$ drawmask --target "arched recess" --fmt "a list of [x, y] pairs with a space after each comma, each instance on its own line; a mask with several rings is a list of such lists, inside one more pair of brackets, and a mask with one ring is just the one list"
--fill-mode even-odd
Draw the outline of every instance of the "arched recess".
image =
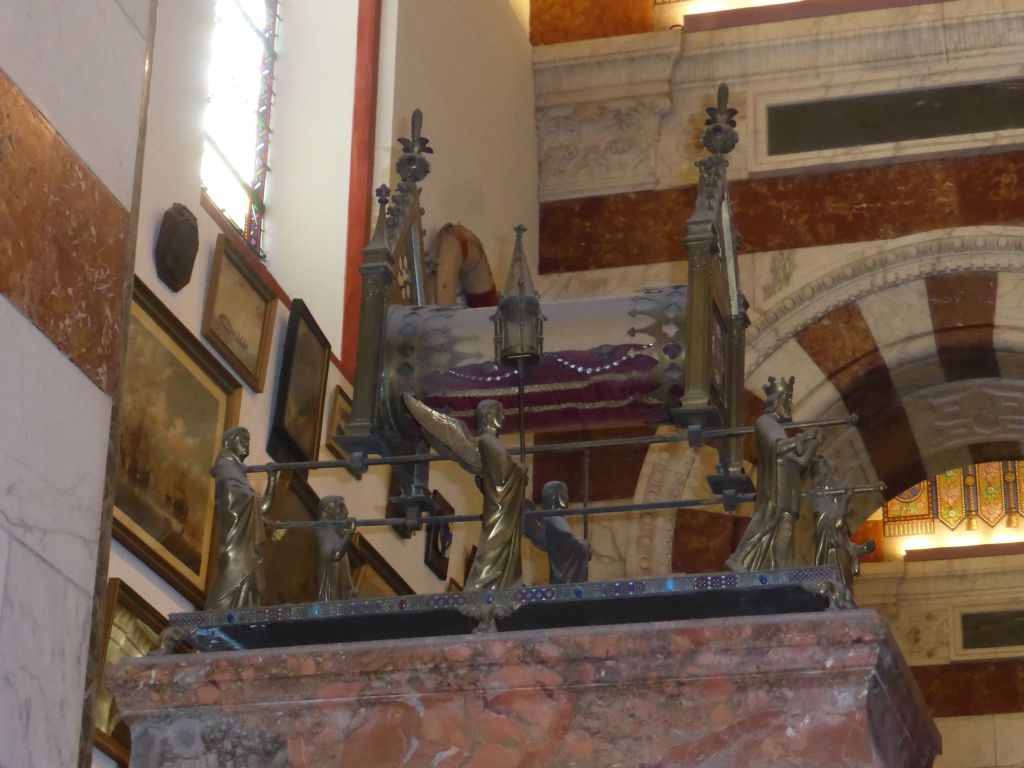
[[[752, 412], [767, 376], [797, 375], [795, 414], [797, 420], [844, 417], [855, 411], [861, 419], [856, 427], [830, 429], [826, 451], [846, 483], [886, 482], [885, 495], [862, 494], [855, 497], [855, 525], [887, 498], [943, 469], [977, 461], [1021, 457], [1024, 421], [1024, 227], [970, 227], [928, 232], [889, 241], [790, 252], [796, 263], [789, 285], [766, 301], [754, 268], [746, 271], [756, 279], [743, 287], [753, 304], [747, 337], [746, 386]], [[635, 499], [679, 497], [698, 488], [711, 461], [707, 455], [691, 462], [680, 448], [670, 458], [664, 448], [651, 448], [640, 476]], [[670, 572], [670, 512], [638, 518], [631, 529], [628, 575]], [[770, 253], [747, 256], [748, 264], [769, 263]]]

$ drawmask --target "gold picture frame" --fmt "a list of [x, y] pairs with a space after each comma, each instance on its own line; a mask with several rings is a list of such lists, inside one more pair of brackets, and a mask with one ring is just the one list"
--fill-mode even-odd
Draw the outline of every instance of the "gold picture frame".
[[119, 406], [119, 452], [115, 475], [115, 496], [113, 536], [195, 605], [203, 606], [210, 571], [214, 520], [214, 482], [209, 472], [220, 449], [224, 431], [237, 424], [242, 386], [137, 277], [134, 283], [123, 388]]
[[167, 619], [144, 600], [120, 578], [110, 578], [107, 585], [103, 622], [102, 658], [97, 668], [97, 692], [94, 710], [94, 738], [96, 747], [121, 766], [127, 766], [130, 759], [131, 740], [127, 725], [123, 722], [106, 680], [109, 670], [122, 659], [142, 657], [158, 646], [160, 633], [167, 627]]
[[329, 422], [328, 424], [329, 432], [326, 444], [327, 449], [336, 457], [340, 459], [348, 459], [348, 455], [337, 440], [338, 435], [345, 435], [351, 417], [352, 409], [352, 400], [340, 385], [335, 385]]
[[201, 334], [228, 363], [248, 387], [257, 393], [263, 392], [278, 300], [271, 288], [265, 284], [256, 272], [231, 245], [226, 235], [220, 233], [217, 238], [211, 275], [207, 292], [201, 328]]

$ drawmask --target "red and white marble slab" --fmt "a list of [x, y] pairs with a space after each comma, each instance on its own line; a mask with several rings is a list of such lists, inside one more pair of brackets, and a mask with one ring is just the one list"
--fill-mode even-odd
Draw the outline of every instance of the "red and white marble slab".
[[126, 662], [115, 674], [114, 687], [133, 734], [132, 766], [152, 768], [187, 765], [484, 767], [605, 766], [734, 768], [738, 766], [785, 766], [793, 768], [931, 767], [941, 740], [914, 682], [883, 620], [874, 611], [848, 611], [627, 625], [145, 658]]

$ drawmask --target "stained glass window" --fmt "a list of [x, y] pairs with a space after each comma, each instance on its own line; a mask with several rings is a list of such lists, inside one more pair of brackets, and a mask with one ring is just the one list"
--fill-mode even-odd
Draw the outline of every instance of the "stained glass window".
[[278, 0], [217, 0], [210, 66], [208, 71], [209, 99], [204, 116], [204, 147], [201, 170], [202, 183], [209, 197], [239, 229], [255, 252], [260, 253], [272, 99]]

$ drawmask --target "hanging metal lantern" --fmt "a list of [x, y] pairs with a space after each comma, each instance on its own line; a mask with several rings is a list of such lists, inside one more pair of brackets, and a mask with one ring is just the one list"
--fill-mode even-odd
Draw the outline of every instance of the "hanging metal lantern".
[[543, 350], [543, 324], [544, 320], [538, 295], [534, 287], [522, 244], [522, 236], [526, 229], [523, 225], [519, 225], [514, 228], [516, 235], [514, 250], [505, 289], [499, 299], [497, 311], [492, 317], [495, 329], [495, 362], [499, 364], [518, 363], [530, 363], [539, 361]]

